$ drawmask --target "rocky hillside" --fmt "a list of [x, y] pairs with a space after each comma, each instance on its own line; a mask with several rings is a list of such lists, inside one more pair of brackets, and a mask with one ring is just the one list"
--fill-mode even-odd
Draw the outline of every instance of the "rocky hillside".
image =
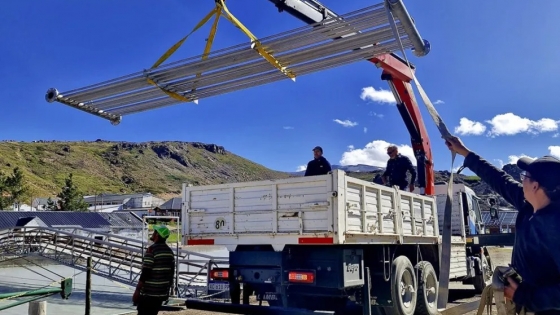
[[[53, 196], [59, 192], [66, 176], [71, 172], [78, 187], [86, 194], [94, 194], [104, 192], [122, 193], [137, 192], [151, 192], [162, 197], [177, 196], [180, 192], [182, 182], [187, 182], [196, 185], [215, 184], [244, 181], [286, 178], [302, 174], [274, 171], [229, 152], [223, 146], [193, 142], [156, 142], [134, 143], [97, 140], [92, 142], [72, 142], [40, 141], [29, 143], [10, 141], [0, 142], [0, 171], [8, 173], [16, 166], [24, 171], [30, 190], [28, 198]], [[455, 182], [464, 183], [471, 187], [480, 196], [493, 194], [492, 190], [476, 176], [459, 175]], [[357, 167], [344, 167], [349, 175], [370, 181], [383, 170], [376, 168], [368, 172], [361, 167], [359, 172], [353, 172]], [[513, 165], [506, 165], [503, 169], [519, 180], [519, 169]], [[437, 171], [436, 182], [449, 181], [449, 171]]]
[[0, 143], [0, 170], [8, 174], [16, 165], [23, 171], [31, 189], [29, 198], [33, 197], [54, 195], [59, 192], [66, 176], [71, 172], [78, 187], [86, 194], [109, 192], [121, 193], [130, 192], [151, 192], [161, 196], [176, 195], [180, 193], [182, 183], [187, 182], [195, 185], [216, 184], [230, 182], [285, 178], [289, 177], [288, 173], [274, 171], [229, 152], [222, 146], [192, 142], [151, 142], [141, 143], [113, 142], [98, 140], [94, 142], [51, 142], [41, 141], [30, 143], [5, 141]]

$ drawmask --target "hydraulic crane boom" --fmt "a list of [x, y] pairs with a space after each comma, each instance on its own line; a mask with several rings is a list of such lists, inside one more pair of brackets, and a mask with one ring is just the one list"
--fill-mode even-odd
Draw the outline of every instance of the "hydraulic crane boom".
[[[406, 61], [394, 53], [391, 53], [368, 59], [378, 67], [383, 69], [381, 79], [387, 81], [396, 101], [397, 107], [410, 134], [412, 147], [417, 161], [418, 181], [421, 193], [427, 195], [433, 195], [435, 192], [432, 154], [429, 137], [424, 123], [410, 83], [413, 79], [411, 75], [410, 68], [414, 69], [414, 66], [408, 67]], [[316, 0], [268, 0], [276, 5], [280, 12], [287, 12], [304, 22], [310, 24], [318, 23], [327, 19], [339, 16]], [[429, 44], [423, 41], [422, 46], [423, 44], [429, 52]], [[428, 52], [421, 52], [415, 51], [416, 54], [422, 55]], [[415, 30], [413, 23], [408, 26]], [[345, 36], [351, 36], [354, 34], [349, 34]]]

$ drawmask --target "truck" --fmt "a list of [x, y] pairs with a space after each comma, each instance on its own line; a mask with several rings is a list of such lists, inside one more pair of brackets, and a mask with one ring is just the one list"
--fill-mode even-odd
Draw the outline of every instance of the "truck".
[[[392, 314], [438, 314], [436, 303], [440, 270], [441, 232], [448, 184], [435, 185], [435, 195], [429, 196], [385, 186], [352, 177], [341, 170], [334, 170], [325, 175], [202, 186], [183, 185], [182, 231], [185, 245], [216, 245], [226, 247], [229, 252], [229, 267], [210, 270], [210, 280], [215, 289], [228, 290], [232, 304], [248, 304], [252, 294], [261, 302], [266, 300], [270, 306], [297, 309], [333, 311], [337, 314], [346, 314], [347, 307], [369, 307], [374, 310], [384, 310]], [[472, 189], [462, 184], [453, 184], [452, 236], [451, 249], [450, 280], [471, 284], [479, 293], [490, 282], [492, 269], [487, 258], [488, 254], [481, 246], [466, 242], [469, 237], [484, 232], [478, 198]]]

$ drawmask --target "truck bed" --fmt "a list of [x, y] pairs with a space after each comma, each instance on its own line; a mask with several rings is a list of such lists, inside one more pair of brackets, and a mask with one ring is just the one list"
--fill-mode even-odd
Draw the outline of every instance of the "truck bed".
[[375, 184], [348, 176], [341, 170], [335, 170], [330, 174], [317, 176], [205, 186], [191, 186], [183, 185], [183, 203], [182, 220], [185, 245], [222, 245], [233, 251], [239, 244], [270, 244], [277, 250], [281, 250], [287, 244], [360, 244], [437, 243], [439, 238], [438, 219], [435, 198], [418, 195]]

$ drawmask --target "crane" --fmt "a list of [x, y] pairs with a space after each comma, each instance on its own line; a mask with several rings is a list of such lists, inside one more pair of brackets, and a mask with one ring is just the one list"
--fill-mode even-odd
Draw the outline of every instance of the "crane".
[[[395, 98], [398, 110], [410, 134], [412, 146], [417, 163], [419, 191], [423, 195], [435, 195], [434, 166], [430, 140], [410, 83], [415, 82], [425, 103], [431, 105], [415, 77], [415, 68], [406, 58], [406, 53], [401, 58], [393, 51], [412, 48], [415, 55], [420, 57], [430, 53], [430, 43], [421, 37], [401, 0], [385, 0], [381, 3], [341, 17], [315, 0], [269, 0], [282, 12], [287, 12], [312, 27], [293, 30], [261, 40], [257, 39], [228, 11], [224, 0], [215, 0], [217, 7], [196, 26], [193, 32], [216, 14], [215, 26], [221, 13], [251, 39], [250, 49], [243, 45], [221, 50], [213, 54], [209, 52], [215, 31], [214, 26], [201, 61], [189, 60], [161, 65], [186, 39], [190, 34], [184, 37], [167, 52], [150, 68], [137, 73], [62, 93], [53, 87], [48, 90], [44, 98], [50, 103], [58, 102], [109, 120], [115, 125], [119, 124], [123, 115], [159, 108], [182, 102], [196, 102], [200, 99], [289, 78], [295, 81], [296, 75], [303, 75], [365, 59], [382, 69], [381, 79], [387, 82]], [[445, 306], [447, 299], [451, 247], [452, 176], [449, 185], [444, 217], [440, 269], [440, 286], [437, 306]], [[433, 107], [428, 106], [429, 111], [444, 138], [450, 135], [445, 125]]]
[[[410, 83], [413, 80], [410, 69], [416, 69], [413, 65], [409, 64], [395, 53], [389, 53], [369, 59], [376, 67], [383, 69], [381, 79], [387, 82], [395, 98], [397, 108], [411, 137], [412, 148], [417, 161], [418, 179], [421, 194], [431, 195], [435, 194], [433, 162], [429, 136], [424, 123]], [[315, 24], [329, 19], [338, 17], [338, 15], [316, 0], [269, 0], [278, 8], [279, 12], [286, 12], [308, 24]], [[429, 53], [430, 45], [426, 40], [416, 43], [415, 47], [424, 46], [426, 51], [417, 52], [420, 56]], [[416, 32], [413, 22], [407, 25], [403, 22], [405, 26]], [[422, 37], [418, 36], [415, 40], [420, 41]], [[347, 34], [350, 36], [355, 34]]]

